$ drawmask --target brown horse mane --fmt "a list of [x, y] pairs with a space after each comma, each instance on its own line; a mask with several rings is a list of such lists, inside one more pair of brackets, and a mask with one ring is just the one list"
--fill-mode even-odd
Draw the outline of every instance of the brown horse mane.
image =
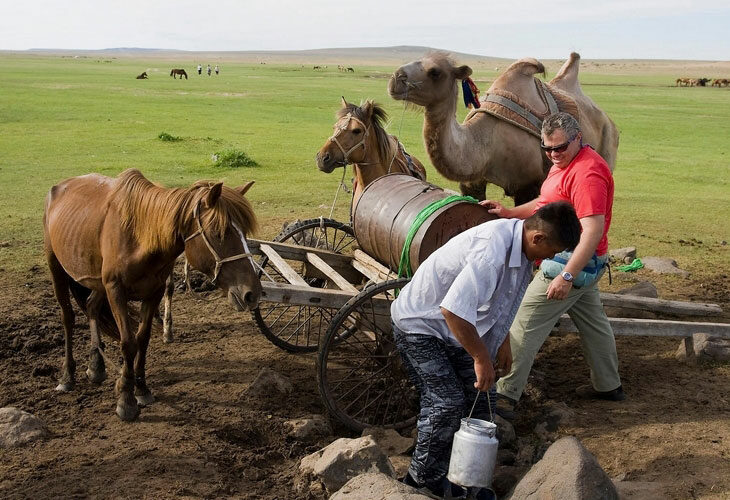
[[343, 118], [349, 113], [367, 125], [371, 126], [372, 130], [376, 137], [376, 141], [378, 145], [378, 152], [379, 160], [382, 165], [388, 165], [390, 158], [390, 148], [389, 135], [386, 131], [384, 125], [388, 117], [387, 113], [383, 107], [371, 100], [367, 100], [365, 104], [369, 103], [372, 107], [372, 115], [369, 123], [364, 109], [364, 105], [359, 106], [349, 103], [337, 111], [336, 116], [338, 120]]
[[[189, 188], [165, 188], [149, 181], [138, 169], [128, 169], [117, 176], [117, 185], [110, 196], [119, 209], [122, 226], [133, 232], [138, 244], [148, 252], [164, 251], [173, 247], [178, 238], [184, 238], [192, 231], [193, 211], [198, 204], [209, 192], [214, 183], [206, 181], [198, 181]], [[230, 221], [234, 221], [245, 234], [251, 234], [257, 231], [257, 222], [250, 202], [238, 192], [230, 188], [223, 186], [220, 197], [212, 210], [207, 210], [201, 216], [201, 221], [206, 230], [211, 229], [223, 237]]]

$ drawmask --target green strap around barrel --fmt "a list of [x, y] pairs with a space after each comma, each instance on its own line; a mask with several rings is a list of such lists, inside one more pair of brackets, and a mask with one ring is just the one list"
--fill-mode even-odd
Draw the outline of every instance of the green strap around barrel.
[[412, 223], [407, 235], [401, 254], [398, 271], [398, 277], [403, 277], [404, 275], [409, 278], [412, 277], [410, 258], [410, 246], [415, 235], [425, 221], [435, 212], [439, 209], [449, 204], [461, 201], [466, 201], [472, 203], [479, 203], [476, 199], [470, 196], [453, 195], [446, 198], [431, 203], [422, 209], [418, 214]]

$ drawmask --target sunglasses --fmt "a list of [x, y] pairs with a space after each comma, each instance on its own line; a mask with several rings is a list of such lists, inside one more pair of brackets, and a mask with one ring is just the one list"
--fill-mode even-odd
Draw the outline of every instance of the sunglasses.
[[540, 146], [542, 150], [546, 153], [554, 152], [557, 153], [561, 153], [565, 152], [570, 144], [575, 140], [577, 136], [560, 145], [556, 146], [546, 146], [541, 140]]

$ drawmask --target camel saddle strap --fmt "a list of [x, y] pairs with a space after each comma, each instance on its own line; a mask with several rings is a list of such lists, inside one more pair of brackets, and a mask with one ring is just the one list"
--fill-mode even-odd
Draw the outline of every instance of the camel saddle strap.
[[508, 91], [500, 89], [495, 89], [487, 94], [486, 98], [482, 101], [483, 106], [471, 111], [466, 118], [467, 121], [480, 112], [488, 113], [521, 129], [539, 138], [543, 119], [549, 115], [561, 111], [566, 111], [577, 118], [577, 106], [572, 98], [536, 78], [534, 80], [538, 94], [547, 109], [547, 113], [539, 113], [516, 95]]
[[425, 179], [422, 175], [420, 171], [417, 170], [411, 156], [405, 149], [402, 143], [398, 140], [398, 147], [399, 151], [405, 160], [406, 167], [411, 175], [412, 176], [421, 180], [425, 181]]

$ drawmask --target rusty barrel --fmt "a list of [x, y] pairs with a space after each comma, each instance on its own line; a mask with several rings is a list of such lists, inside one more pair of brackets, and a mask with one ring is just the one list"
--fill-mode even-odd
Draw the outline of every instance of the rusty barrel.
[[[412, 224], [420, 212], [432, 203], [448, 197], [454, 193], [405, 174], [389, 174], [375, 180], [365, 188], [355, 207], [353, 218], [353, 226], [356, 238], [362, 250], [394, 271], [398, 270], [402, 249]], [[420, 227], [413, 237], [409, 253], [412, 273], [434, 251], [454, 236], [472, 227], [497, 218], [484, 207], [467, 201], [458, 201], [437, 209]]]

